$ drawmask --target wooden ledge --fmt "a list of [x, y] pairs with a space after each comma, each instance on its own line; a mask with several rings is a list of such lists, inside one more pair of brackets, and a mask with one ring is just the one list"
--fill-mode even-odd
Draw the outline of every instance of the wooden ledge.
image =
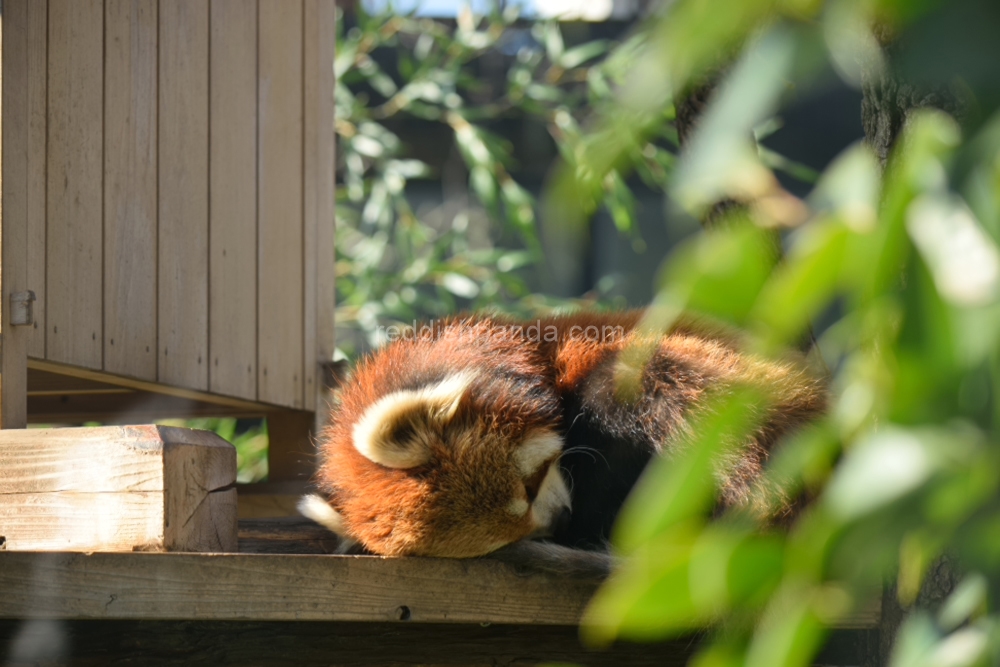
[[[520, 573], [511, 565], [491, 559], [458, 560], [419, 558], [386, 559], [373, 556], [250, 554], [0, 552], [0, 618], [225, 621], [317, 621], [445, 623], [464, 624], [576, 625], [597, 584], [590, 582], [549, 575]], [[881, 611], [877, 604], [839, 624], [842, 629], [877, 628]]]
[[493, 623], [547, 625], [576, 625], [595, 588], [595, 584], [538, 575], [520, 575], [512, 567], [498, 561], [409, 558], [389, 559], [367, 556], [245, 554], [0, 552], [0, 618], [195, 620], [314, 621], [408, 621], [428, 623]]

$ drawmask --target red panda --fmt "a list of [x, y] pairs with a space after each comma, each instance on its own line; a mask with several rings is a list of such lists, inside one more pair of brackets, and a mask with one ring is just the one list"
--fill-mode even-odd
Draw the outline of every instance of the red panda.
[[316, 482], [320, 495], [305, 497], [300, 511], [375, 554], [456, 557], [477, 557], [532, 536], [547, 535], [566, 547], [603, 546], [622, 502], [651, 456], [670, 447], [684, 432], [695, 409], [706, 400], [706, 392], [744, 382], [767, 388], [774, 403], [769, 416], [722, 477], [719, 500], [725, 507], [749, 503], [773, 441], [820, 414], [825, 404], [824, 386], [799, 363], [766, 360], [740, 351], [736, 337], [683, 324], [652, 340], [652, 355], [636, 376], [636, 393], [623, 397], [618, 380], [625, 348], [642, 341], [637, 327], [641, 311], [612, 314], [583, 313], [524, 322], [484, 314], [452, 319], [427, 326], [383, 347], [360, 363], [341, 392], [331, 423], [319, 438], [320, 465]]

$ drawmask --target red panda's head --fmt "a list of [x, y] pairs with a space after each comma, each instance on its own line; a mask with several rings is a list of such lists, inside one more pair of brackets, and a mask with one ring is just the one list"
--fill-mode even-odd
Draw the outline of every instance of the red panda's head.
[[546, 529], [569, 507], [570, 497], [557, 465], [562, 448], [557, 398], [532, 351], [487, 337], [490, 327], [465, 323], [432, 339], [404, 341], [388, 346], [360, 366], [341, 394], [333, 424], [322, 437], [319, 483], [327, 498], [311, 497], [302, 504], [304, 513], [377, 554], [470, 557], [482, 555]]

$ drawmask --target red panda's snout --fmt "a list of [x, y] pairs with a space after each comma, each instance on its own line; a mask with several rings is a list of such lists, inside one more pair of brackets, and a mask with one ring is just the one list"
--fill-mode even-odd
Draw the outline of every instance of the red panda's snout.
[[538, 386], [519, 386], [515, 380], [492, 377], [485, 373], [467, 369], [408, 388], [382, 393], [358, 391], [343, 397], [339, 419], [324, 436], [320, 485], [329, 499], [310, 498], [302, 507], [304, 513], [377, 554], [464, 557], [482, 556], [501, 547], [533, 535], [547, 533], [570, 507], [570, 493], [557, 464], [564, 445], [551, 409], [535, 410], [536, 401], [518, 402], [519, 392], [538, 392]]

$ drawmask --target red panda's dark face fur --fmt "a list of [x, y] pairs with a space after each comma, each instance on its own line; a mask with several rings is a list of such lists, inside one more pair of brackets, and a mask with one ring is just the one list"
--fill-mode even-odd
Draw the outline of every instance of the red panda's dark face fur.
[[342, 392], [335, 420], [322, 439], [323, 464], [319, 481], [331, 504], [325, 524], [379, 554], [468, 557], [486, 554], [506, 544], [545, 530], [570, 503], [569, 493], [557, 467], [562, 448], [559, 406], [552, 379], [537, 351], [496, 335], [486, 321], [441, 329], [435, 335], [394, 343], [357, 368], [350, 383]]

